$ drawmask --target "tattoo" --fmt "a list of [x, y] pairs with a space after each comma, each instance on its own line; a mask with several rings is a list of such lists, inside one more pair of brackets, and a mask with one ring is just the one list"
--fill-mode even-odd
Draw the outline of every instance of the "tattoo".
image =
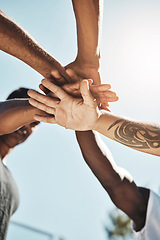
[[143, 149], [154, 148], [159, 148], [160, 146], [160, 132], [159, 128], [155, 127], [151, 127], [154, 129], [152, 130], [147, 128], [140, 125], [140, 124], [132, 122], [130, 122], [121, 119], [116, 121], [107, 129], [109, 130], [115, 126], [116, 126], [116, 128], [114, 132], [115, 139], [119, 142], [130, 147]]

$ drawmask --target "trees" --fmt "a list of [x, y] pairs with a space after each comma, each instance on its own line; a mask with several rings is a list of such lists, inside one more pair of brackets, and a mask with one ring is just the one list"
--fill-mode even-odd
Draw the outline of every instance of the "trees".
[[107, 235], [108, 239], [113, 240], [132, 240], [136, 239], [135, 236], [135, 235], [131, 228], [131, 221], [128, 217], [128, 216], [123, 213], [123, 212], [116, 208], [114, 210], [109, 213], [109, 223], [105, 224], [105, 231]]

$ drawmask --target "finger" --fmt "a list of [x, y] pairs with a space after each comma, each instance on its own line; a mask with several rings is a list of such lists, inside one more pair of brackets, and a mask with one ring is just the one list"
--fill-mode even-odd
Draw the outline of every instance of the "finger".
[[118, 97], [115, 92], [108, 90], [105, 91], [95, 92], [94, 95], [100, 96], [104, 97], [102, 96], [107, 97]]
[[76, 91], [80, 89], [80, 83], [78, 82], [75, 83], [65, 84], [61, 87], [64, 89], [64, 90], [69, 92]]
[[59, 99], [62, 99], [69, 96], [62, 88], [52, 83], [46, 79], [42, 80], [43, 87], [44, 86], [57, 96]]
[[27, 94], [31, 97], [35, 99], [39, 99], [37, 98], [41, 95], [44, 96], [46, 96], [32, 89], [29, 89], [27, 92]]
[[52, 77], [55, 79], [58, 84], [62, 84], [66, 83], [65, 79], [64, 78], [59, 72], [58, 70], [52, 70], [51, 73]]
[[52, 74], [47, 73], [46, 75], [46, 79], [50, 80], [51, 82], [57, 85], [60, 83], [57, 81], [56, 80], [52, 75]]
[[115, 102], [119, 100], [118, 96], [114, 96], [116, 97], [101, 97], [99, 98], [101, 102], [102, 103], [111, 102]]
[[90, 88], [92, 86], [90, 85], [94, 82], [93, 81], [92, 79], [87, 79], [89, 83]]
[[93, 97], [89, 89], [89, 82], [87, 80], [83, 80], [80, 84], [80, 91], [85, 104], [91, 106], [95, 107], [93, 106], [95, 106], [95, 102]]
[[37, 122], [38, 121], [48, 123], [55, 124], [56, 122], [55, 117], [53, 116], [47, 116], [35, 115], [34, 118]]
[[66, 84], [62, 86], [63, 90], [64, 90], [69, 94], [76, 97], [80, 97], [81, 96], [80, 93], [80, 83], [79, 82], [75, 82], [77, 83]]
[[101, 98], [106, 99], [113, 99], [111, 98], [116, 99], [118, 99], [118, 96], [115, 96], [117, 95], [109, 91], [105, 91], [107, 92], [103, 92], [93, 93], [91, 91], [92, 96], [97, 99], [103, 99]]
[[96, 92], [91, 91], [92, 94], [94, 98], [99, 99], [102, 101], [101, 99], [105, 99], [105, 102], [110, 101], [114, 102], [112, 101], [116, 101], [120, 98], [116, 95], [116, 93], [110, 90], [105, 90], [107, 91], [94, 91]]
[[96, 100], [97, 102], [98, 107], [99, 107], [103, 104], [108, 107], [109, 107], [109, 103], [107, 102], [100, 102], [100, 100], [98, 99]]
[[103, 97], [107, 99], [111, 97], [112, 99], [113, 97], [113, 101], [117, 101], [118, 99], [118, 97], [116, 93], [110, 90], [108, 90], [110, 87], [110, 85], [108, 84], [104, 85], [98, 85], [100, 86], [92, 85], [90, 86], [90, 90], [94, 98], [99, 99], [97, 98], [101, 98]]
[[41, 84], [39, 84], [39, 89], [41, 90], [46, 94], [50, 93], [48, 92], [50, 91]]
[[63, 69], [62, 66], [59, 68], [55, 68], [58, 70], [65, 80], [65, 82], [70, 83], [71, 81], [71, 80], [67, 73], [66, 74], [66, 70], [63, 66]]
[[101, 103], [114, 102], [115, 102], [120, 99], [116, 96], [117, 97], [105, 97], [101, 96], [103, 97], [94, 97]]
[[114, 102], [119, 100], [119, 97], [117, 96], [113, 97], [109, 97], [108, 100], [110, 102]]
[[[57, 74], [57, 72], [60, 77], [58, 78], [57, 76], [57, 80], [52, 74], [48, 74], [47, 72], [46, 77], [46, 79], [50, 81], [56, 85], [60, 86], [67, 82], [67, 83], [69, 82], [65, 80], [67, 79], [60, 75], [60, 73], [58, 71], [59, 70], [54, 70], [52, 71], [54, 75], [54, 71], [56, 75]], [[68, 77], [69, 79], [69, 76]]]
[[99, 97], [97, 96], [102, 97], [117, 97], [118, 99], [118, 97], [115, 92], [108, 90], [104, 91], [96, 92], [92, 95], [95, 96], [96, 96]]
[[72, 82], [78, 82], [80, 80], [78, 76], [72, 69], [68, 68], [67, 70], [66, 68], [66, 72], [70, 78]]
[[102, 84], [100, 85], [91, 85], [90, 88], [93, 92], [104, 91], [108, 90], [112, 87], [111, 86], [110, 84]]
[[101, 109], [107, 110], [107, 111], [111, 112], [107, 105], [103, 104], [102, 104], [100, 108]]
[[46, 95], [48, 96], [55, 99], [60, 101], [58, 97], [57, 99], [57, 97], [54, 93], [50, 92]]
[[30, 104], [35, 107], [49, 114], [53, 114], [54, 116], [55, 112], [55, 108], [51, 107], [48, 106], [35, 100], [31, 98], [30, 97], [29, 102]]
[[[45, 104], [45, 105], [50, 107], [55, 108], [57, 107], [60, 101], [54, 98], [52, 98], [50, 97], [37, 92], [34, 90], [30, 89], [28, 92], [28, 94], [31, 98], [32, 99], [37, 101], [37, 102]], [[38, 108], [37, 105], [36, 107]]]
[[[80, 81], [72, 83], [68, 84], [64, 84], [63, 86], [60, 86], [69, 94], [74, 97], [80, 98], [81, 97], [80, 90]], [[89, 83], [90, 86], [93, 82], [93, 81], [92, 79], [88, 79], [87, 80]]]

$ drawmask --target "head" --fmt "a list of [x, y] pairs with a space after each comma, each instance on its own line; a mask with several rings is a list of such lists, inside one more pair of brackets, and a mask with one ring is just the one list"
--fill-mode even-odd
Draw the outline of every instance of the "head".
[[[2, 140], [6, 146], [10, 149], [14, 148], [14, 147], [23, 142], [31, 135], [34, 130], [35, 126], [39, 124], [39, 122], [35, 122], [25, 125], [19, 129], [12, 133], [3, 135], [1, 136]], [[17, 99], [28, 98], [29, 96], [27, 94], [28, 88], [20, 88], [14, 91], [8, 96], [6, 100], [13, 99]]]

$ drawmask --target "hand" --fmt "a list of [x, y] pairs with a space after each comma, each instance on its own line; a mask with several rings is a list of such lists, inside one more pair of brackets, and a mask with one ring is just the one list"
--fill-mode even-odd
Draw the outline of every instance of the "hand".
[[48, 113], [49, 115], [46, 117], [39, 115], [35, 115], [35, 120], [54, 124], [56, 123], [66, 128], [75, 130], [84, 131], [93, 129], [97, 121], [99, 116], [99, 112], [97, 104], [95, 100], [91, 94], [89, 90], [89, 83], [87, 80], [83, 80], [80, 84], [80, 91], [83, 98], [74, 98], [69, 95], [62, 89], [56, 85], [55, 85], [48, 80], [44, 79], [42, 82], [43, 86], [50, 90], [53, 94], [57, 96], [58, 99], [52, 98], [53, 97], [43, 95], [33, 90], [29, 90], [27, 94], [31, 97], [28, 102], [35, 107]]
[[95, 63], [85, 63], [81, 61], [78, 58], [73, 62], [64, 67], [67, 69], [71, 69], [76, 73], [74, 74], [78, 75], [81, 80], [84, 79], [91, 79], [93, 80], [93, 84], [97, 85], [101, 84], [101, 79], [99, 69], [99, 60], [95, 60]]
[[[98, 106], [104, 108], [102, 109], [108, 110], [108, 106], [109, 106], [108, 102], [114, 102], [118, 100], [119, 99], [115, 92], [114, 92], [108, 89], [112, 88], [110, 84], [92, 85], [91, 85], [93, 81], [90, 78], [89, 80], [89, 87], [92, 94], [94, 98], [96, 98]], [[61, 87], [69, 94], [74, 97], [81, 97], [80, 90], [80, 82], [83, 80], [80, 80], [79, 76], [71, 69], [67, 69], [66, 72], [68, 75], [72, 83], [62, 85]], [[57, 70], [53, 71], [52, 72], [52, 76], [54, 80], [55, 85], [56, 84], [64, 81], [60, 74]], [[48, 91], [41, 83], [40, 85], [40, 89], [42, 90], [46, 89], [47, 91], [43, 91], [46, 93], [48, 93]]]
[[[67, 85], [68, 83], [78, 82], [84, 79], [92, 79], [94, 84], [96, 85], [100, 85], [101, 83], [101, 81], [99, 69], [99, 62], [97, 59], [96, 63], [92, 64], [85, 63], [85, 64], [81, 61], [77, 59], [75, 61], [65, 66], [66, 70], [65, 75], [63, 72], [63, 76], [58, 70], [58, 68], [51, 71], [51, 74], [46, 74], [45, 78], [46, 78], [55, 84], [59, 86], [61, 86], [65, 84]], [[48, 92], [41, 83], [40, 85], [40, 89], [45, 93], [49, 93]]]

